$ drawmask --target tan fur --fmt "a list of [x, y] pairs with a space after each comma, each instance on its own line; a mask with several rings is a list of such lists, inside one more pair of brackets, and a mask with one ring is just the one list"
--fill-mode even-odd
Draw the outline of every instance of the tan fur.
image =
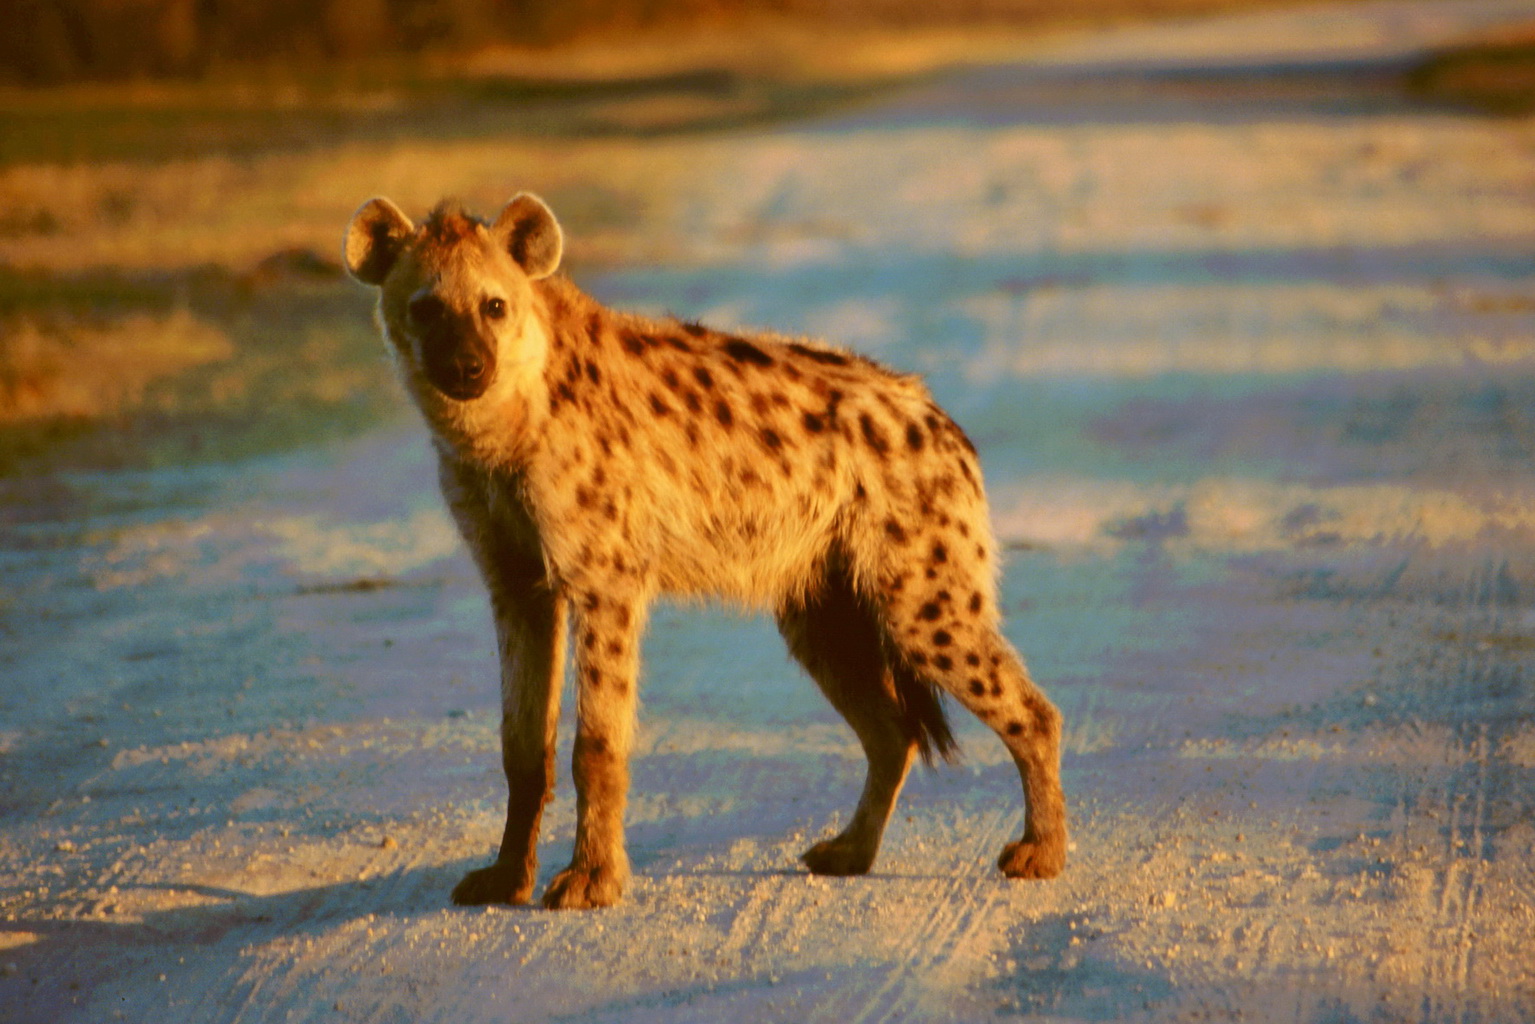
[[453, 894], [458, 903], [523, 902], [532, 896], [539, 817], [553, 783], [553, 747], [567, 619], [574, 642], [578, 708], [574, 774], [579, 798], [575, 857], [543, 896], [548, 907], [600, 907], [620, 900], [629, 873], [621, 831], [635, 718], [639, 647], [648, 605], [659, 594], [714, 597], [773, 612], [793, 652], [856, 731], [871, 764], [864, 792], [848, 829], [804, 854], [811, 871], [844, 875], [868, 871], [914, 754], [948, 753], [952, 741], [930, 686], [950, 694], [992, 727], [1014, 755], [1026, 797], [1025, 834], [1004, 850], [998, 864], [1010, 877], [1052, 877], [1064, 867], [1067, 825], [1058, 776], [1060, 717], [998, 631], [995, 549], [975, 451], [918, 380], [822, 344], [765, 335], [733, 336], [688, 323], [640, 318], [606, 309], [553, 272], [561, 248], [558, 224], [539, 200], [520, 194], [492, 225], [444, 204], [418, 229], [385, 199], [364, 204], [349, 227], [344, 257], [354, 276], [380, 288], [380, 320], [402, 378], [437, 440], [442, 489], [491, 592], [502, 658], [504, 763], [509, 784], [507, 825], [497, 862], [466, 877]]

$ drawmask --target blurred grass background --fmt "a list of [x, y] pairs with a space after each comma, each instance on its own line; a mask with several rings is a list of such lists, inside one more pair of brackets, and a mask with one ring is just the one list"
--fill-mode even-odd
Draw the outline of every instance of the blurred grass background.
[[384, 53], [462, 52], [498, 43], [545, 46], [658, 30], [691, 34], [702, 28], [730, 30], [774, 20], [833, 29], [872, 26], [910, 28], [958, 25], [1038, 26], [1192, 14], [1258, 5], [1260, 0], [796, 0], [4, 0], [0, 12], [9, 30], [0, 42], [0, 63], [22, 81], [47, 82], [145, 75], [201, 75], [232, 63], [285, 61], [289, 64], [354, 60]]
[[[955, 67], [1020, 58], [1042, 34], [1114, 22], [1278, 5], [1274, 0], [1012, 0], [564, 0], [0, 0], [0, 224], [0, 475], [244, 457], [349, 434], [403, 411], [362, 291], [344, 279], [334, 253], [348, 214], [368, 195], [389, 194], [414, 213], [450, 193], [489, 213], [515, 188], [535, 188], [554, 204], [571, 237], [567, 263], [577, 270], [703, 259], [687, 197], [729, 185], [711, 179], [711, 166], [730, 133], [850, 106]], [[1478, 40], [1426, 59], [1401, 85], [1422, 98], [1516, 117], [1535, 110], [1535, 30]]]

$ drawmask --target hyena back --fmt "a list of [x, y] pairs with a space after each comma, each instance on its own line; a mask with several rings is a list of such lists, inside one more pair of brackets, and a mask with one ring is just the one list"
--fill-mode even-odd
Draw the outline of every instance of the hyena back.
[[629, 872], [621, 831], [635, 718], [640, 641], [649, 603], [659, 594], [714, 596], [774, 613], [789, 648], [855, 731], [869, 761], [864, 790], [847, 829], [803, 853], [811, 872], [842, 875], [868, 872], [913, 759], [951, 756], [954, 744], [937, 693], [948, 693], [992, 727], [1014, 757], [1025, 795], [1025, 834], [1002, 850], [998, 865], [1009, 877], [1052, 878], [1064, 867], [1067, 825], [1059, 778], [1060, 717], [998, 630], [995, 551], [976, 451], [918, 381], [847, 352], [803, 340], [723, 333], [694, 323], [643, 318], [608, 310], [555, 273], [563, 248], [559, 225], [540, 199], [521, 193], [490, 224], [443, 203], [418, 227], [386, 199], [365, 203], [348, 227], [344, 256], [352, 276], [380, 289], [379, 319], [405, 387], [433, 431], [442, 490], [490, 592], [501, 658], [503, 762], [509, 789], [506, 827], [496, 863], [467, 875], [452, 894], [459, 903], [526, 902], [533, 894], [539, 821], [554, 782], [553, 750], [568, 629], [574, 644], [578, 708], [573, 765], [578, 819], [574, 857], [543, 894], [547, 907], [600, 907], [620, 900]]

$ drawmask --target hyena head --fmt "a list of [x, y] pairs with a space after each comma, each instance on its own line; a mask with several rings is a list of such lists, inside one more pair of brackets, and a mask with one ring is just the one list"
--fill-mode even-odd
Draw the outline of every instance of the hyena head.
[[407, 389], [433, 421], [461, 419], [470, 404], [492, 404], [519, 391], [525, 383], [541, 374], [549, 343], [543, 325], [534, 312], [531, 282], [552, 274], [562, 254], [562, 233], [551, 211], [539, 198], [523, 192], [510, 201], [492, 224], [476, 219], [454, 204], [440, 204], [418, 228], [389, 199], [373, 198], [354, 213], [344, 244], [344, 263], [353, 278], [380, 289], [379, 311], [383, 330], [396, 355]]

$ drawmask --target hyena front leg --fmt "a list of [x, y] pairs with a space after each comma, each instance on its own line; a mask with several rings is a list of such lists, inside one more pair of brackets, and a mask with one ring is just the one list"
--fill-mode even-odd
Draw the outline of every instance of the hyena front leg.
[[511, 484], [444, 455], [438, 463], [441, 489], [489, 592], [496, 628], [501, 665], [503, 766], [508, 783], [507, 818], [497, 860], [492, 866], [469, 873], [452, 892], [454, 901], [461, 904], [518, 903], [529, 901], [536, 876], [536, 848], [541, 814], [554, 785], [553, 753], [564, 658], [566, 603], [549, 585], [534, 525]]
[[502, 709], [501, 732], [503, 766], [508, 786], [507, 817], [497, 859], [491, 866], [470, 872], [453, 891], [452, 898], [457, 904], [526, 903], [531, 897], [537, 870], [537, 844], [542, 813], [555, 785], [554, 755], [565, 642], [565, 599], [549, 591], [541, 572], [530, 568], [527, 573], [503, 572], [492, 589], [501, 665]]
[[606, 594], [588, 593], [574, 600], [578, 705], [572, 772], [577, 794], [577, 830], [572, 863], [552, 881], [542, 900], [549, 909], [576, 909], [614, 905], [621, 899], [629, 879], [629, 864], [624, 845], [623, 820], [629, 779], [628, 760], [632, 749], [637, 699], [638, 656], [644, 605], [641, 600], [626, 600]]

